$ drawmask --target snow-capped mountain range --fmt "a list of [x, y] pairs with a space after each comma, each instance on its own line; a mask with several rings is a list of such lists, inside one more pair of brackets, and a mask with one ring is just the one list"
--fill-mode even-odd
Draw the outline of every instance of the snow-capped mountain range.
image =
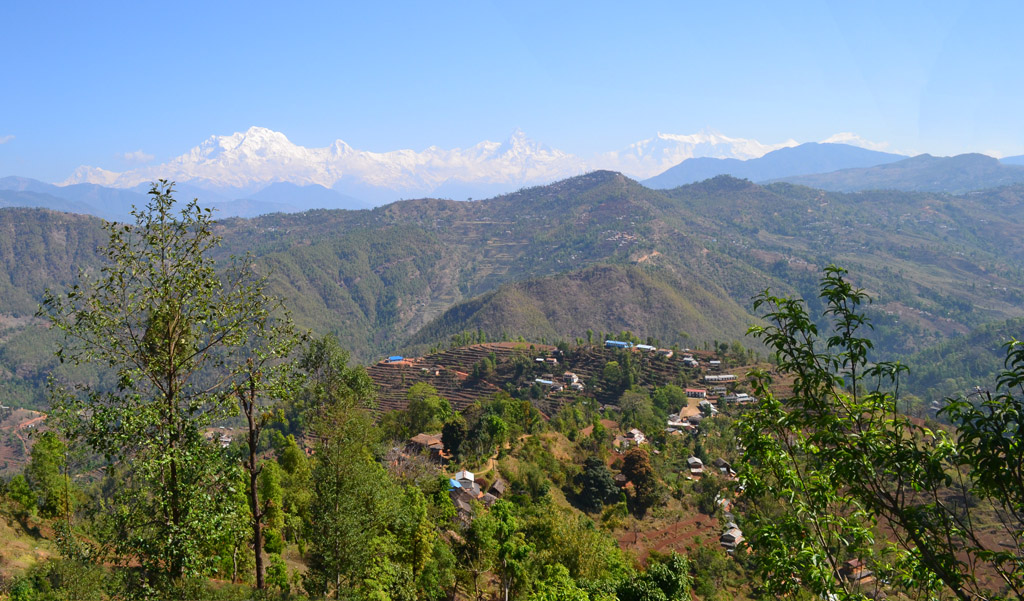
[[770, 146], [752, 139], [732, 138], [710, 131], [689, 135], [661, 134], [618, 151], [602, 153], [584, 158], [539, 144], [517, 130], [504, 143], [485, 141], [466, 149], [444, 149], [433, 146], [421, 151], [401, 150], [380, 153], [354, 149], [341, 139], [324, 148], [308, 148], [294, 144], [282, 133], [258, 126], [228, 136], [212, 136], [191, 150], [163, 164], [147, 166], [119, 173], [96, 167], [80, 167], [60, 185], [88, 183], [117, 188], [133, 188], [164, 178], [239, 197], [254, 193], [274, 183], [285, 182], [301, 186], [318, 185], [375, 204], [403, 197], [444, 196], [455, 198], [487, 196], [524, 186], [541, 184], [598, 169], [611, 169], [639, 179], [654, 176], [689, 158], [702, 157], [749, 159], [759, 157], [773, 150], [798, 144], [792, 140]]

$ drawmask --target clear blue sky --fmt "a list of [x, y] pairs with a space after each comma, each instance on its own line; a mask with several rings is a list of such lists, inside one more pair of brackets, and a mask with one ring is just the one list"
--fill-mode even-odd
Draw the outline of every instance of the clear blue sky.
[[140, 150], [160, 162], [182, 153], [213, 134], [228, 134], [258, 125], [281, 131], [298, 144], [323, 147], [339, 137], [358, 149], [379, 150], [465, 147], [485, 139], [502, 140], [517, 126], [539, 142], [584, 156], [621, 147], [659, 132], [690, 133], [707, 128], [768, 143], [817, 140], [847, 130], [902, 151], [948, 154], [972, 151], [1024, 154], [1023, 3], [761, 2], [568, 3], [552, 2], [276, 2], [14, 2], [4, 5], [0, 51], [0, 176], [16, 174], [55, 182], [83, 163], [119, 171], [133, 166], [123, 154]]

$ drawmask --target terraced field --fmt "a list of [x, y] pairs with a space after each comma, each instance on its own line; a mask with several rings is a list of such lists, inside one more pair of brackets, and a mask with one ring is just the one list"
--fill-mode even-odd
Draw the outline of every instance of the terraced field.
[[405, 409], [407, 403], [406, 394], [410, 387], [419, 382], [427, 383], [433, 387], [457, 409], [461, 409], [500, 390], [496, 384], [483, 380], [473, 380], [469, 377], [474, 365], [493, 353], [499, 364], [510, 362], [515, 355], [555, 351], [555, 347], [544, 345], [499, 342], [479, 344], [451, 349], [424, 357], [408, 358], [398, 362], [390, 363], [383, 361], [369, 367], [367, 371], [379, 388], [378, 401], [378, 411]]
[[657, 529], [624, 532], [616, 536], [619, 546], [635, 553], [641, 562], [645, 562], [649, 552], [667, 553], [673, 551], [683, 554], [690, 554], [699, 546], [716, 546], [720, 528], [717, 519], [699, 513], [695, 513], [687, 517], [683, 517], [667, 526]]

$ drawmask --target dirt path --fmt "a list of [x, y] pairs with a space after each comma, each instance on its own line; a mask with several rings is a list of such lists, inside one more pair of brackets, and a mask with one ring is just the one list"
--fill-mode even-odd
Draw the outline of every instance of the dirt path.
[[21, 431], [40, 422], [44, 421], [48, 417], [44, 414], [40, 416], [29, 420], [17, 425], [14, 429], [14, 434], [18, 439], [22, 446], [22, 452], [26, 457], [29, 453], [28, 444], [26, 438], [22, 435]]

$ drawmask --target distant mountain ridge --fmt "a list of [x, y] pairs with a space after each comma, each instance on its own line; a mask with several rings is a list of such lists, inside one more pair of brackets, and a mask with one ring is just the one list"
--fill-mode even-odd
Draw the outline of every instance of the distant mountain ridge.
[[1024, 183], [1024, 166], [1002, 163], [997, 159], [981, 154], [972, 153], [948, 157], [937, 157], [925, 154], [871, 167], [840, 170], [836, 172], [780, 178], [781, 181], [832, 191], [851, 192], [867, 190], [890, 190], [959, 193], [1020, 183]]
[[711, 178], [720, 175], [728, 175], [757, 182], [785, 178], [798, 175], [825, 173], [847, 168], [868, 167], [897, 161], [907, 158], [901, 155], [866, 149], [846, 144], [828, 143], [806, 143], [797, 146], [784, 148], [769, 152], [760, 157], [747, 160], [702, 157], [688, 159], [656, 176], [641, 182], [646, 186], [657, 189], [667, 189]]
[[[29, 206], [94, 215], [110, 220], [123, 219], [128, 215], [133, 205], [144, 206], [147, 201], [146, 195], [130, 190], [116, 189], [89, 183], [58, 186], [23, 177], [2, 177], [0, 181], [0, 197], [7, 206]], [[17, 194], [24, 192], [45, 195], [37, 198], [38, 204], [30, 204], [16, 200], [28, 198]]]
[[[661, 133], [620, 150], [581, 157], [540, 144], [517, 129], [505, 142], [485, 141], [467, 148], [443, 149], [433, 145], [421, 151], [401, 150], [382, 152], [359, 151], [340, 139], [323, 148], [308, 148], [292, 143], [283, 133], [260, 127], [252, 127], [246, 131], [224, 136], [212, 136], [187, 152], [163, 164], [142, 167], [119, 173], [96, 167], [81, 166], [62, 184], [91, 183], [118, 188], [131, 188], [162, 178], [185, 182], [234, 198], [246, 198], [271, 184], [282, 181], [301, 186], [318, 185], [375, 205], [403, 198], [442, 196], [458, 199], [493, 196], [527, 186], [544, 184], [597, 169], [617, 170], [638, 177], [650, 177], [685, 159], [697, 156], [752, 158], [776, 149], [797, 144], [790, 139], [780, 144], [765, 144], [755, 140], [729, 137], [710, 130], [688, 135]], [[329, 208], [354, 208], [346, 205]]]

